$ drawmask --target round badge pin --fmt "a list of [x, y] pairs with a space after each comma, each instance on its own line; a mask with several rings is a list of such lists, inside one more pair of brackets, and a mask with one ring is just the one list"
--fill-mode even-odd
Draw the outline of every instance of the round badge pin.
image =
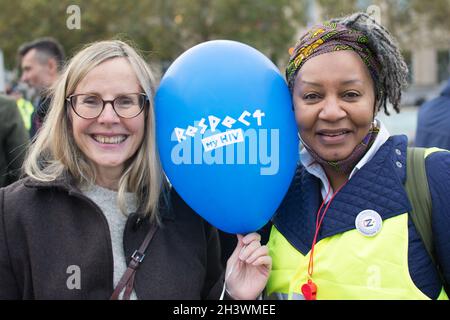
[[380, 215], [376, 211], [372, 210], [365, 210], [360, 212], [357, 216], [355, 220], [355, 224], [356, 228], [361, 234], [365, 236], [372, 237], [376, 235], [380, 232], [382, 225], [382, 219]]

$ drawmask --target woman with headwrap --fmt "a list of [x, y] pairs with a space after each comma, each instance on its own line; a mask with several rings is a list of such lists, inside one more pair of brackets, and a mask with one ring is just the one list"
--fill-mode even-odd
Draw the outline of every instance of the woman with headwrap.
[[450, 196], [450, 154], [444, 150], [428, 149], [423, 157], [432, 201], [432, 230], [436, 263], [444, 279], [440, 278], [436, 267], [411, 219], [411, 202], [404, 187], [407, 167], [407, 136], [390, 136], [387, 130], [376, 117], [378, 111], [382, 109], [387, 113], [388, 101], [398, 113], [402, 87], [406, 82], [407, 68], [396, 44], [386, 29], [362, 12], [340, 19], [335, 19], [309, 30], [299, 41], [293, 50], [286, 71], [287, 80], [293, 97], [293, 105], [300, 138], [303, 146], [296, 175], [286, 196], [275, 215], [268, 245], [273, 262], [265, 293], [269, 298], [282, 299], [448, 299], [442, 284], [450, 279]]

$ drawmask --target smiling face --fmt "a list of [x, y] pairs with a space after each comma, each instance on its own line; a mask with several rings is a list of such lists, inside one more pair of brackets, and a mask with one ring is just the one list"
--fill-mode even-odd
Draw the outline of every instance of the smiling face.
[[[80, 117], [70, 107], [70, 115], [72, 122], [73, 136], [78, 147], [94, 166], [98, 175], [115, 173], [116, 176], [121, 174], [125, 168], [125, 162], [135, 154], [143, 140], [145, 128], [145, 112], [141, 112], [138, 116], [128, 119], [120, 118], [115, 112], [111, 103], [107, 103], [99, 117], [92, 119], [84, 119]], [[125, 94], [143, 92], [138, 80], [129, 62], [124, 58], [113, 58], [102, 63], [90, 71], [81, 81], [72, 94], [96, 94], [104, 100], [112, 100], [118, 96]]]
[[337, 161], [347, 158], [368, 133], [374, 119], [375, 101], [374, 85], [368, 69], [358, 55], [352, 51], [346, 50], [321, 54], [308, 60], [301, 68], [298, 73], [293, 90], [293, 100], [296, 120], [302, 140], [322, 158], [328, 161]]

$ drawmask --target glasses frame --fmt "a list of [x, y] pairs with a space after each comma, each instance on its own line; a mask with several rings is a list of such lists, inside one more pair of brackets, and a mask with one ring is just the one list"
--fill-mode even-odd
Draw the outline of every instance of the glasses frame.
[[[129, 93], [127, 94], [123, 94], [118, 96], [112, 100], [104, 100], [103, 98], [96, 94], [74, 94], [67, 97], [66, 96], [66, 100], [71, 107], [74, 112], [81, 118], [89, 120], [97, 118], [101, 115], [104, 110], [107, 103], [110, 103], [114, 111], [119, 118], [127, 119], [131, 119], [136, 117], [140, 114], [141, 114], [149, 100], [148, 96], [144, 93]], [[84, 95], [91, 96], [95, 96], [99, 98], [102, 102], [103, 104], [102, 108], [100, 112], [97, 116], [93, 117], [89, 117], [89, 118], [81, 116], [76, 110], [76, 109], [73, 103], [73, 98], [78, 96], [82, 96]], [[135, 115], [131, 117], [124, 117], [118, 114], [118, 112], [116, 111], [114, 103], [117, 99], [126, 95], [130, 95], [133, 94], [140, 95], [144, 97], [144, 102], [140, 108], [140, 111]]]

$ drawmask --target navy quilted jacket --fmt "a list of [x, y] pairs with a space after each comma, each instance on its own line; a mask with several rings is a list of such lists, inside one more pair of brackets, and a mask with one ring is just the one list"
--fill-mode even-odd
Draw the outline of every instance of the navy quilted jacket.
[[[362, 211], [369, 208], [378, 212], [383, 220], [411, 211], [411, 205], [403, 186], [406, 179], [406, 161], [407, 139], [404, 135], [390, 137], [370, 161], [356, 173], [336, 196], [329, 208], [321, 227], [317, 241], [355, 228], [355, 217]], [[311, 247], [315, 229], [315, 215], [322, 201], [320, 190], [320, 180], [307, 172], [300, 164], [288, 192], [272, 221], [277, 228], [292, 245], [304, 255], [308, 253]], [[437, 152], [428, 156], [425, 163], [432, 201], [433, 210], [432, 215], [432, 226], [437, 259], [441, 267], [447, 282], [450, 281], [450, 152]], [[408, 263], [411, 277], [417, 287], [428, 296], [433, 299], [438, 297], [442, 287], [439, 277], [414, 225], [409, 221], [409, 234]]]

